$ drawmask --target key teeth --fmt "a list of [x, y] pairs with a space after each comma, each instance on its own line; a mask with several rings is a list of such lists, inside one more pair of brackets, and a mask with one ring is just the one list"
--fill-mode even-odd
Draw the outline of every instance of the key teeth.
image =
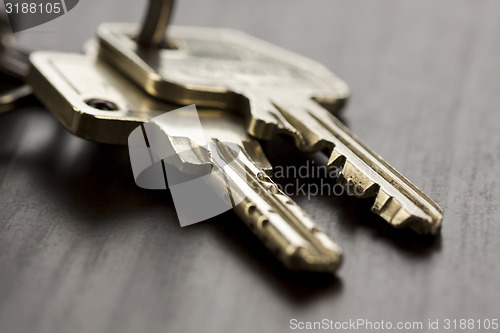
[[367, 177], [358, 169], [346, 159], [346, 157], [334, 150], [332, 153], [328, 162], [328, 166], [331, 168], [335, 167], [342, 170], [338, 175], [338, 182], [343, 185], [349, 195], [361, 198], [366, 198], [374, 196], [379, 190], [379, 185], [375, 183]]
[[422, 218], [414, 216], [407, 211], [395, 198], [390, 196], [382, 190], [379, 190], [374, 203], [371, 209], [374, 213], [378, 215], [388, 222], [397, 229], [409, 228], [420, 234], [425, 235], [427, 234], [436, 235], [440, 228], [441, 220], [433, 221], [432, 218]]
[[249, 110], [250, 115], [247, 119], [247, 130], [249, 134], [256, 138], [263, 140], [270, 140], [275, 137], [277, 132], [286, 133], [295, 137], [301, 137], [301, 135], [297, 129], [289, 123], [280, 110], [273, 104], [269, 101], [264, 99], [261, 100], [253, 98], [249, 98]]
[[346, 161], [346, 157], [343, 155], [334, 150], [331, 153], [330, 157], [327, 164], [329, 168], [330, 167], [343, 168], [343, 165], [344, 167]]
[[326, 149], [330, 149], [333, 147], [331, 142], [323, 138], [314, 131], [304, 125], [303, 120], [299, 120], [292, 110], [291, 112], [287, 107], [283, 107], [280, 103], [275, 101], [274, 105], [274, 110], [271, 116], [276, 118], [277, 129], [279, 133], [289, 137], [294, 141], [294, 145], [303, 152], [310, 153], [314, 153]]
[[437, 217], [434, 221], [430, 215], [425, 218], [412, 215], [402, 206], [402, 204], [382, 190], [379, 185], [374, 182], [367, 177], [358, 169], [348, 161], [346, 157], [333, 149], [327, 165], [331, 168], [335, 167], [341, 170], [338, 176], [338, 182], [343, 185], [348, 194], [360, 198], [367, 198], [375, 196], [375, 201], [371, 209], [373, 213], [377, 214], [397, 229], [409, 228], [420, 234], [430, 234], [435, 235], [439, 232], [442, 218]]
[[268, 140], [272, 138], [275, 134], [277, 130], [277, 123], [273, 122], [266, 121], [255, 117], [251, 117], [248, 122], [247, 127], [249, 134], [259, 139], [264, 140]]

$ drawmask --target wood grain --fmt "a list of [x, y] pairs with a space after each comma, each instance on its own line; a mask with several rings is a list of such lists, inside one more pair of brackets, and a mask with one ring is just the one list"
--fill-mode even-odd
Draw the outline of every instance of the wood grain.
[[[42, 108], [24, 108], [0, 117], [0, 332], [286, 332], [291, 318], [306, 320], [365, 318], [372, 320], [417, 321], [451, 318], [500, 318], [500, 181], [498, 175], [500, 168], [500, 1], [492, 0], [388, 0], [256, 1], [179, 1], [175, 23], [188, 25], [233, 27], [247, 32], [321, 61], [349, 83], [354, 94], [342, 118], [357, 135], [440, 204], [446, 213], [440, 238], [431, 239], [393, 230], [369, 212], [370, 202], [343, 197], [295, 197], [317, 222], [346, 252], [346, 263], [335, 277], [286, 273], [230, 211], [205, 223], [179, 228], [169, 193], [138, 189], [133, 182], [126, 148], [96, 144], [71, 136]], [[94, 31], [85, 18], [92, 13], [91, 22], [136, 18], [140, 5], [119, 6], [120, 0], [82, 2], [65, 17], [20, 36], [23, 43], [75, 51]], [[274, 164], [292, 163], [300, 166], [308, 158], [291, 150], [283, 152], [283, 142], [270, 143], [265, 150]]]

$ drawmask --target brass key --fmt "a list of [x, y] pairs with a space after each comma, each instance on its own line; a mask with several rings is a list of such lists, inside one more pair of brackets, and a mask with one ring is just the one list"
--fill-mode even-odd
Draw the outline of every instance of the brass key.
[[[221, 170], [215, 185], [223, 189], [230, 188], [229, 197], [237, 214], [287, 268], [298, 270], [330, 272], [338, 268], [342, 259], [342, 250], [325, 235], [299, 206], [277, 188], [267, 174], [271, 168], [258, 142], [247, 134], [241, 117], [231, 112], [209, 109], [199, 109], [198, 116], [209, 140], [209, 148], [198, 145], [194, 133], [196, 129], [193, 113], [188, 112], [177, 117], [175, 121], [161, 122], [162, 117], [179, 107], [150, 97], [139, 88], [103, 63], [81, 55], [46, 52], [35, 52], [30, 58], [33, 66], [29, 79], [36, 95], [56, 116], [69, 131], [85, 138], [106, 143], [126, 143], [130, 133], [144, 122], [147, 130], [153, 128], [160, 132], [164, 145], [173, 147], [173, 155], [182, 167], [187, 166], [191, 173], [209, 166]], [[183, 154], [186, 150], [197, 154]], [[240, 153], [235, 152], [234, 145]], [[215, 153], [219, 158], [213, 158]]]

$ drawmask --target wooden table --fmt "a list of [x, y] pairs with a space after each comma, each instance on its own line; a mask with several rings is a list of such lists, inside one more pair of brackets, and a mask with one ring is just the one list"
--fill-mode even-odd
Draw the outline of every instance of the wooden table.
[[[336, 276], [291, 274], [283, 270], [231, 211], [204, 223], [182, 228], [178, 224], [169, 192], [138, 189], [132, 177], [127, 148], [97, 144], [72, 136], [42, 107], [24, 108], [0, 117], [0, 332], [286, 332], [293, 318], [301, 321], [365, 319], [373, 321], [422, 321], [426, 327], [428, 320], [500, 318], [500, 103], [500, 2], [495, 0], [397, 0], [250, 1], [179, 1], [175, 20], [176, 24], [235, 27], [320, 61], [348, 82], [354, 93], [342, 119], [364, 141], [440, 204], [446, 213], [441, 234], [435, 239], [416, 236], [412, 232], [395, 231], [369, 211], [370, 202], [343, 197], [294, 197], [345, 252], [345, 264]], [[97, 22], [137, 20], [142, 4], [119, 5], [119, 0], [84, 1], [62, 18], [20, 35], [23, 44], [75, 51], [94, 32]], [[274, 164], [307, 164], [307, 157], [292, 150], [283, 152], [283, 142], [270, 143], [265, 149]]]

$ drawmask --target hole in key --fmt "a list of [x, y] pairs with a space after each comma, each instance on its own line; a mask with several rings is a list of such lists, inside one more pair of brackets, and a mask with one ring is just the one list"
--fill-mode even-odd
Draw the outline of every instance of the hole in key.
[[257, 209], [255, 205], [253, 204], [248, 204], [247, 207], [247, 215], [253, 215], [256, 211]]
[[264, 219], [259, 219], [259, 222], [258, 220], [257, 224], [259, 228], [264, 228], [269, 224], [269, 220], [266, 218]]
[[117, 105], [109, 101], [102, 99], [92, 98], [94, 99], [89, 99], [85, 101], [86, 104], [96, 109], [103, 111], [118, 111], [119, 109]]

